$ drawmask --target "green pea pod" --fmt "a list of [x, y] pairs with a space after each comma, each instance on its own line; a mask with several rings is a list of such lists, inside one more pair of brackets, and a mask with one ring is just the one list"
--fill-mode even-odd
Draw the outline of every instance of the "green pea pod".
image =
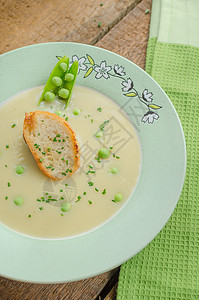
[[69, 91], [69, 95], [65, 101], [66, 101], [66, 103], [65, 108], [69, 104], [71, 96], [72, 96], [72, 93], [76, 79], [78, 71], [78, 61], [74, 61], [70, 68], [69, 69], [67, 73], [68, 74], [73, 74], [74, 76], [74, 77], [73, 81], [65, 81], [63, 82], [63, 86], [62, 86], [63, 88], [68, 90]]
[[[58, 91], [60, 87], [54, 84], [52, 80], [54, 76], [55, 77], [58, 77], [62, 79], [64, 78], [64, 76], [68, 69], [69, 63], [69, 58], [65, 56], [61, 58], [55, 66], [49, 77], [47, 82], [45, 86], [42, 94], [39, 100], [38, 105], [43, 101], [45, 100], [44, 97], [47, 92], [54, 93], [52, 94], [57, 95]], [[66, 69], [61, 68], [60, 65], [60, 64], [64, 63], [66, 65]]]

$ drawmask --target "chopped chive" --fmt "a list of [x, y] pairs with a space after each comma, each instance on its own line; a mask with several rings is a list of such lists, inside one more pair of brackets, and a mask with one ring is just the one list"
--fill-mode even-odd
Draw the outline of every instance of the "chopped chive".
[[65, 142], [65, 139], [61, 140], [64, 142]]
[[93, 119], [91, 119], [91, 123], [93, 123]]
[[40, 120], [43, 122], [44, 122], [44, 120]]
[[100, 107], [96, 109], [98, 110], [97, 111], [101, 112], [102, 110], [102, 108]]
[[109, 120], [106, 120], [98, 127], [103, 131], [106, 124], [109, 123]]
[[68, 184], [65, 184], [65, 186], [68, 186]]
[[63, 172], [62, 175], [66, 176], [66, 173]]
[[50, 194], [48, 198], [51, 199], [52, 197]]
[[50, 165], [47, 167], [45, 168], [49, 169], [52, 169], [52, 166]]
[[93, 169], [93, 166], [89, 165], [89, 168]]
[[42, 152], [43, 155], [47, 154], [45, 153], [47, 152]]
[[95, 188], [96, 191], [99, 192], [99, 189]]
[[38, 202], [41, 202], [41, 199], [37, 199]]
[[92, 201], [88, 200], [88, 202], [91, 206], [92, 202]]
[[103, 6], [103, 3], [100, 3], [100, 6]]
[[57, 142], [56, 136], [55, 138], [54, 136], [53, 142]]
[[61, 216], [63, 216], [63, 213], [61, 213]]
[[83, 195], [86, 195], [88, 193], [84, 192], [83, 191]]
[[61, 192], [63, 192], [62, 188], [60, 191]]
[[49, 148], [48, 146], [47, 151], [50, 152], [51, 150], [50, 146]]
[[106, 194], [106, 190], [105, 188], [102, 192], [103, 195]]
[[95, 171], [89, 171], [89, 173], [93, 173], [94, 175]]
[[61, 151], [56, 150], [57, 153], [60, 154], [63, 152]]
[[40, 153], [41, 152], [41, 148], [39, 148]]
[[145, 12], [145, 14], [148, 14], [150, 11], [150, 9], [147, 9]]
[[66, 117], [65, 120], [66, 122], [68, 119], [68, 117]]
[[114, 158], [116, 156], [114, 152], [113, 155]]
[[64, 157], [60, 159], [63, 161], [66, 159]]
[[5, 200], [8, 200], [8, 196], [7, 197], [6, 195]]
[[61, 139], [59, 139], [58, 142], [61, 142]]
[[15, 123], [10, 126], [13, 128], [17, 125]]
[[38, 136], [40, 136], [40, 133], [38, 133]]
[[63, 200], [64, 200], [64, 197], [61, 196], [60, 199]]
[[102, 27], [101, 26], [101, 22], [98, 23], [98, 28]]
[[9, 145], [6, 145], [7, 150], [9, 147]]
[[114, 147], [110, 147], [108, 148], [112, 150], [113, 148]]
[[41, 197], [42, 200], [45, 200], [45, 197]]
[[79, 200], [83, 197], [80, 196], [78, 196], [77, 199]]
[[28, 218], [31, 218], [31, 214], [30, 215], [29, 213]]
[[43, 210], [43, 207], [39, 207], [40, 210]]
[[62, 135], [58, 134], [57, 133], [56, 137], [60, 137]]
[[12, 186], [11, 185], [10, 182], [7, 183], [8, 187]]
[[5, 166], [6, 167], [7, 167], [6, 163]]
[[89, 187], [90, 186], [93, 186], [95, 184], [92, 182], [88, 182]]
[[120, 159], [120, 157], [118, 156], [115, 157], [118, 159]]
[[68, 165], [68, 160], [66, 160], [66, 164]]

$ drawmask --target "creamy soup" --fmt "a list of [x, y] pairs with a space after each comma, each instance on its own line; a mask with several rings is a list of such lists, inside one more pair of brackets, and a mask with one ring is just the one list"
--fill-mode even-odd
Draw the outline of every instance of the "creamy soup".
[[[0, 106], [0, 214], [0, 222], [18, 232], [31, 236], [45, 238], [57, 238], [74, 236], [94, 229], [112, 217], [125, 203], [135, 188], [139, 176], [141, 164], [141, 152], [139, 140], [136, 131], [128, 119], [117, 105], [111, 99], [95, 90], [81, 86], [76, 86], [69, 106], [64, 111], [64, 102], [56, 100], [50, 103], [44, 102], [38, 107], [37, 103], [42, 91], [43, 87], [36, 87], [16, 95]], [[46, 110], [59, 114], [67, 120], [76, 134], [81, 149], [81, 165], [77, 172], [70, 177], [61, 181], [54, 181], [44, 175], [40, 170], [23, 138], [23, 124], [25, 112], [35, 111], [36, 110]], [[101, 147], [109, 149], [111, 154], [109, 158], [100, 160], [96, 157]], [[63, 201], [68, 201], [71, 205], [70, 211], [62, 212], [60, 208]], [[23, 198], [23, 206], [17, 206], [14, 202], [15, 197]], [[115, 202], [115, 194], [121, 194], [124, 198], [119, 202]], [[15, 169], [21, 165], [24, 169], [23, 174], [18, 174]], [[79, 115], [72, 114], [75, 109], [81, 110]]]

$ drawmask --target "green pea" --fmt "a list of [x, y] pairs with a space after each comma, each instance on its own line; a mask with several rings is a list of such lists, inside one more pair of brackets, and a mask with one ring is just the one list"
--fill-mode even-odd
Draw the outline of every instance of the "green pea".
[[109, 158], [110, 154], [110, 151], [106, 148], [101, 148], [98, 153], [99, 157], [103, 159], [105, 159]]
[[66, 72], [67, 68], [67, 64], [62, 62], [62, 64], [61, 62], [59, 66], [60, 68], [63, 72]]
[[123, 195], [119, 193], [114, 196], [114, 201], [117, 202], [121, 202], [123, 199]]
[[117, 174], [118, 172], [118, 168], [114, 167], [113, 166], [110, 170], [111, 173], [113, 174]]
[[24, 168], [21, 164], [20, 166], [17, 166], [16, 169], [16, 173], [19, 174], [23, 174], [24, 172]]
[[61, 111], [56, 111], [55, 114], [59, 116], [63, 115], [62, 114]]
[[55, 100], [55, 94], [51, 92], [46, 92], [44, 96], [44, 99], [49, 102], [51, 102]]
[[103, 133], [100, 131], [96, 133], [95, 136], [96, 137], [98, 138], [103, 137]]
[[60, 86], [62, 85], [62, 79], [60, 77], [54, 76], [52, 79], [53, 84], [59, 87]]
[[63, 202], [61, 205], [61, 211], [66, 212], [70, 210], [71, 206], [71, 204], [67, 202]]
[[78, 115], [82, 112], [81, 111], [80, 109], [74, 109], [73, 112], [73, 114], [77, 116]]
[[70, 73], [67, 73], [64, 78], [66, 80], [64, 81], [72, 82], [74, 79], [74, 75]]
[[58, 93], [59, 96], [64, 99], [68, 98], [69, 94], [69, 90], [63, 88], [59, 90]]
[[14, 200], [14, 204], [21, 207], [22, 206], [24, 202], [22, 198], [18, 196], [19, 197], [15, 197]]

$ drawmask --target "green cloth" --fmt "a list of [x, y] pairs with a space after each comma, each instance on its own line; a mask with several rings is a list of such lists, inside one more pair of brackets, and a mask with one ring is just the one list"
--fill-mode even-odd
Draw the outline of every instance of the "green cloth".
[[[166, 225], [154, 240], [143, 250], [134, 257], [122, 265], [120, 273], [117, 295], [117, 300], [139, 299], [144, 300], [158, 299], [162, 300], [167, 299], [179, 300], [188, 299], [199, 299], [199, 96], [198, 92], [199, 84], [199, 1], [189, 0], [153, 0], [150, 35], [148, 44], [146, 64], [146, 71], [160, 84], [171, 100], [180, 118], [183, 128], [185, 136], [187, 149], [187, 166], [185, 182], [178, 204], [175, 210]], [[162, 18], [167, 16], [166, 23]], [[196, 10], [198, 17], [194, 18]]]

